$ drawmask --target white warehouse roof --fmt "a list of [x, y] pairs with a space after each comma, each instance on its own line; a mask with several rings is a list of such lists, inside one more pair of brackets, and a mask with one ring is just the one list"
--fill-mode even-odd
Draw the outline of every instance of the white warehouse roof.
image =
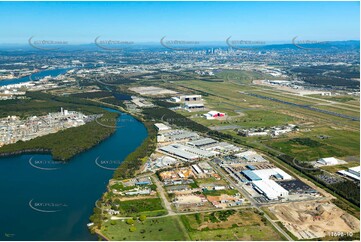
[[356, 166], [358, 167], [354, 167], [347, 169], [349, 170], [344, 170], [338, 171], [338, 173], [349, 177], [354, 179], [360, 181], [360, 166]]
[[284, 197], [288, 196], [288, 191], [274, 181], [272, 180], [262, 180], [258, 181], [254, 181], [252, 182], [256, 190], [263, 194], [269, 199], [271, 200], [276, 199], [279, 197]]
[[178, 157], [188, 160], [193, 160], [199, 158], [199, 156], [183, 150], [178, 148], [177, 146], [169, 145], [167, 146], [161, 147], [160, 150], [164, 151], [170, 154], [172, 154]]
[[156, 123], [154, 124], [159, 131], [170, 130], [171, 128], [166, 125], [162, 123]]
[[159, 149], [168, 153], [189, 160], [193, 160], [201, 157], [203, 158], [207, 158], [215, 156], [218, 152], [212, 152], [199, 149], [195, 147], [186, 146], [181, 144], [172, 144], [167, 146], [166, 146], [159, 148]]
[[328, 165], [337, 165], [339, 162], [339, 160], [333, 157], [329, 157], [327, 158], [322, 158], [317, 161], [318, 163]]

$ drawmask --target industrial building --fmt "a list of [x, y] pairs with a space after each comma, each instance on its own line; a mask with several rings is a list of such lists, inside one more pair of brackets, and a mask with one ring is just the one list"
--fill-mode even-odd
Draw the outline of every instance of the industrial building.
[[241, 149], [240, 148], [232, 144], [225, 142], [216, 142], [216, 143], [203, 146], [202, 149], [209, 150], [221, 151], [222, 153], [227, 152], [237, 152]]
[[338, 173], [347, 177], [351, 178], [355, 180], [360, 181], [360, 166], [356, 166], [358, 167], [354, 167], [347, 169], [349, 170], [344, 170], [338, 171]]
[[186, 144], [188, 144], [192, 146], [194, 146], [198, 148], [203, 147], [208, 145], [217, 143], [218, 141], [215, 140], [210, 138], [202, 138], [202, 139], [191, 141]]
[[261, 180], [257, 181], [253, 181], [252, 183], [255, 190], [262, 194], [269, 199], [272, 200], [276, 199], [280, 197], [286, 197], [289, 195], [288, 191], [274, 181], [272, 180]]
[[203, 173], [203, 172], [199, 167], [199, 166], [195, 164], [196, 165], [192, 165], [192, 168], [195, 173], [198, 174], [198, 175]]
[[209, 111], [208, 113], [204, 114], [204, 117], [209, 120], [220, 118], [227, 116], [225, 115], [227, 114], [216, 111]]
[[252, 150], [248, 150], [234, 155], [236, 157], [241, 158], [249, 162], [266, 162], [266, 160], [260, 155], [256, 152]]
[[161, 134], [162, 138], [165, 141], [163, 142], [175, 141], [190, 140], [197, 139], [200, 137], [197, 133], [189, 131], [183, 130], [171, 130], [171, 131]]
[[170, 155], [172, 155], [178, 158], [188, 161], [196, 160], [202, 158], [210, 158], [216, 155], [218, 153], [214, 152], [211, 152], [199, 149], [195, 147], [186, 146], [181, 144], [172, 144], [162, 147], [160, 147], [159, 150], [165, 152]]
[[186, 103], [184, 104], [191, 103], [196, 103], [194, 102], [201, 103], [202, 101], [202, 96], [200, 95], [184, 95], [179, 97], [180, 101]]
[[249, 181], [259, 181], [263, 179], [261, 178], [254, 173], [253, 171], [249, 170], [245, 170], [241, 171], [241, 174], [246, 177]]
[[263, 180], [268, 180], [271, 178], [275, 179], [276, 180], [290, 180], [294, 178], [279, 168], [272, 168], [270, 169], [265, 169], [257, 170], [253, 170], [254, 175], [255, 174]]
[[168, 126], [162, 123], [156, 123], [154, 124], [157, 129], [159, 132], [164, 131], [166, 131], [172, 129]]
[[282, 197], [285, 197], [289, 195], [289, 192], [274, 180], [290, 180], [294, 178], [282, 170], [278, 168], [263, 169], [259, 170], [255, 170], [253, 166], [248, 166], [254, 170], [244, 170], [240, 173], [251, 182], [252, 186], [255, 190], [269, 199], [272, 200]]
[[340, 164], [340, 161], [337, 159], [333, 157], [330, 157], [326, 158], [322, 158], [318, 160], [317, 159], [317, 163], [321, 164], [322, 165], [336, 165]]
[[203, 100], [201, 95], [182, 95], [184, 96], [177, 97], [173, 97], [169, 100], [173, 101], [171, 102], [182, 103], [184, 108], [189, 111], [199, 111], [204, 110], [205, 106], [204, 105]]
[[196, 103], [192, 104], [185, 104], [184, 107], [186, 110], [191, 111], [202, 111], [205, 107], [203, 103]]

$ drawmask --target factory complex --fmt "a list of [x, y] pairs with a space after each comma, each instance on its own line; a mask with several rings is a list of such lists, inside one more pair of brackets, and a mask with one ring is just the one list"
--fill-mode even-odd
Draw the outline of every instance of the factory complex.
[[[174, 168], [172, 167], [189, 166], [180, 170], [168, 170], [162, 173], [161, 178], [166, 185], [176, 185], [181, 186], [176, 188], [167, 188], [173, 191], [176, 189], [185, 190], [193, 190], [187, 187], [195, 181], [193, 180], [209, 174], [198, 164], [211, 163], [218, 166], [223, 170], [239, 185], [244, 187], [257, 202], [264, 203], [287, 200], [309, 199], [319, 195], [316, 191], [306, 184], [290, 175], [283, 170], [275, 166], [259, 153], [251, 149], [247, 149], [225, 142], [221, 142], [213, 138], [203, 136], [195, 132], [183, 129], [174, 129], [167, 124], [157, 123], [155, 125], [158, 131], [157, 141], [158, 145], [156, 152], [152, 154], [149, 160], [145, 165], [143, 171], [155, 171]], [[203, 204], [201, 196], [195, 200], [200, 201], [199, 204]], [[220, 185], [216, 187], [224, 187]]]

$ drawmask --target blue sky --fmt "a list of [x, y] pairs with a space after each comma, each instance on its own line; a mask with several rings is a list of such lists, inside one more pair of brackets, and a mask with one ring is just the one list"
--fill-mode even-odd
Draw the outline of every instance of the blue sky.
[[360, 34], [359, 17], [360, 19], [359, 2], [0, 2], [0, 43], [26, 43], [31, 36], [39, 39], [68, 41], [70, 43], [92, 43], [96, 37], [100, 35], [105, 39], [111, 39], [141, 42], [151, 41], [158, 42], [164, 36], [170, 39], [204, 41], [223, 41], [230, 36], [236, 40], [289, 41], [295, 36], [303, 39], [320, 41], [329, 40], [358, 40]]

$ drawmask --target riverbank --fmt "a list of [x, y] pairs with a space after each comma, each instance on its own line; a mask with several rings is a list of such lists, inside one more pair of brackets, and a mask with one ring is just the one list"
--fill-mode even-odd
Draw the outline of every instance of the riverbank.
[[40, 79], [45, 77], [46, 76], [50, 76], [55, 77], [59, 75], [64, 74], [70, 69], [68, 68], [60, 68], [58, 69], [50, 69], [44, 70], [30, 74], [31, 75], [26, 75], [19, 77], [8, 79], [4, 79], [0, 80], [0, 86], [12, 85], [22, 83], [28, 82]]
[[[116, 116], [116, 130], [112, 135], [93, 147], [73, 157], [67, 162], [55, 162], [50, 155], [29, 154], [0, 158], [0, 176], [3, 181], [0, 185], [0, 190], [6, 195], [0, 201], [0, 225], [0, 240], [8, 240], [3, 234], [14, 234], [12, 240], [52, 241], [56, 240], [69, 241], [73, 240], [82, 241], [97, 241], [97, 235], [89, 233], [87, 225], [93, 212], [94, 204], [102, 195], [108, 182], [112, 177], [115, 168], [146, 139], [147, 135], [146, 129], [143, 124], [134, 119], [129, 115], [108, 109], [101, 109], [105, 112], [113, 112]], [[32, 206], [41, 210], [56, 210], [57, 212], [43, 213], [32, 209], [29, 205], [32, 200]], [[53, 208], [58, 204], [63, 204], [64, 206]], [[19, 221], [19, 214], [23, 216]]]
[[101, 119], [101, 123], [94, 121], [78, 127], [71, 128], [36, 138], [25, 142], [19, 140], [17, 143], [6, 145], [0, 148], [0, 156], [2, 157], [32, 153], [51, 153], [53, 160], [66, 161], [79, 154], [95, 146], [112, 135], [115, 131], [115, 122], [118, 116], [116, 113], [104, 112]]
[[[149, 156], [153, 153], [156, 148], [156, 138], [157, 132], [153, 124], [155, 123], [144, 120], [142, 117], [132, 114], [134, 119], [138, 120], [140, 122], [145, 126], [147, 130], [148, 136], [136, 150], [128, 155], [120, 165], [115, 171], [113, 175], [113, 179], [125, 179], [134, 177]], [[93, 212], [89, 219], [94, 224], [92, 228], [88, 228], [91, 232], [97, 234], [99, 237], [104, 238], [104, 235], [99, 232], [103, 221], [102, 212], [100, 208], [94, 207]], [[107, 186], [109, 186], [109, 180]]]

